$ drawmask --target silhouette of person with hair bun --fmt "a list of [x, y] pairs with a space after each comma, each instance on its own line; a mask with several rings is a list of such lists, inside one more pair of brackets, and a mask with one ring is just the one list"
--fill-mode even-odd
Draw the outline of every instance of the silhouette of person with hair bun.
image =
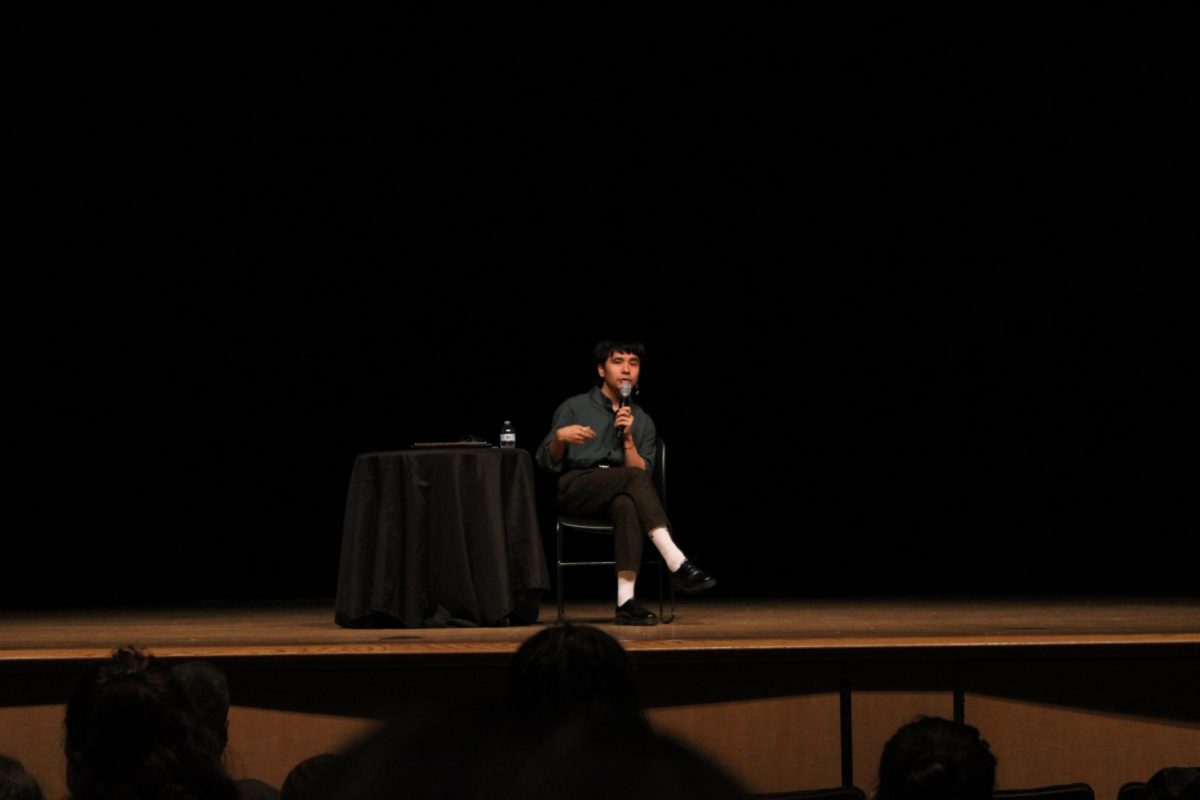
[[131, 646], [116, 650], [111, 658], [89, 668], [81, 677], [68, 701], [65, 722], [66, 732], [67, 784], [74, 800], [237, 800], [237, 793], [220, 760], [221, 747], [215, 736], [197, 717], [179, 680], [151, 656]]

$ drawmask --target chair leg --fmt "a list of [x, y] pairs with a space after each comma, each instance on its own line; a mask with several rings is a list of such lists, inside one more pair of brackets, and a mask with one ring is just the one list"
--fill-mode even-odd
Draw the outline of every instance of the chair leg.
[[562, 548], [562, 529], [561, 524], [556, 523], [556, 564], [557, 612], [557, 624], [561, 624], [565, 621], [564, 610], [563, 575]]
[[663, 615], [664, 579], [666, 571], [666, 566], [665, 561], [660, 557], [658, 561], [659, 605], [660, 605], [659, 618], [664, 624], [668, 624], [674, 621], [676, 617], [674, 594], [673, 584], [672, 586], [669, 581], [665, 581], [670, 594], [670, 608], [671, 612], [669, 617]]
[[659, 619], [664, 621], [664, 602], [663, 579], [663, 561], [660, 554], [657, 560], [657, 577], [658, 589], [659, 611]]

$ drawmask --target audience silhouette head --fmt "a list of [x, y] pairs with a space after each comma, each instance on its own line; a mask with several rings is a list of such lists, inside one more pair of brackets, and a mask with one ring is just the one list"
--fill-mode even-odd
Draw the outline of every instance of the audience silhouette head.
[[986, 800], [991, 797], [995, 782], [996, 759], [976, 728], [937, 717], [922, 717], [901, 727], [886, 744], [880, 763], [877, 800]]
[[342, 754], [326, 753], [310, 757], [302, 761], [293, 768], [286, 777], [280, 791], [280, 800], [319, 800], [328, 796], [335, 790], [345, 771], [347, 758]]
[[82, 675], [69, 699], [65, 719], [68, 787], [74, 800], [162, 798], [186, 800], [193, 798], [233, 800], [237, 793], [220, 760], [221, 747], [213, 732], [199, 721], [179, 680], [151, 656], [131, 646], [116, 650], [110, 658], [91, 667]]
[[223, 751], [228, 739], [228, 719], [230, 704], [230, 696], [227, 678], [221, 670], [211, 663], [201, 660], [192, 660], [174, 665], [170, 670], [182, 687], [200, 721], [211, 730]]
[[0, 800], [44, 800], [43, 792], [33, 776], [27, 772], [19, 761], [0, 755]]
[[574, 716], [613, 718], [641, 722], [643, 718], [633, 667], [624, 649], [616, 639], [598, 628], [566, 624], [545, 629], [526, 640], [515, 654], [510, 666], [510, 687], [513, 706], [523, 714], [538, 721], [552, 723]]

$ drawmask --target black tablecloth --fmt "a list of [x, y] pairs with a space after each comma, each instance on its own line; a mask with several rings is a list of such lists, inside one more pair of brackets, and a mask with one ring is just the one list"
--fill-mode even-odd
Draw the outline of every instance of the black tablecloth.
[[550, 585], [537, 521], [532, 461], [523, 449], [455, 448], [360, 454], [352, 471], [347, 501], [339, 573], [335, 620], [340, 626], [355, 627], [531, 624], [537, 620], [539, 593]]

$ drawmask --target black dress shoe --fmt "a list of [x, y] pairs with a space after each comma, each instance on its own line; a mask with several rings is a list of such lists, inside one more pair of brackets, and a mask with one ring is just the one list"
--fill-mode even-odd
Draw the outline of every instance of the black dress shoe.
[[675, 590], [688, 594], [695, 594], [711, 588], [717, 583], [715, 579], [686, 559], [677, 570], [669, 574], [671, 583]]
[[657, 615], [641, 606], [634, 599], [630, 599], [616, 609], [614, 623], [618, 625], [630, 625], [651, 626], [659, 624]]

